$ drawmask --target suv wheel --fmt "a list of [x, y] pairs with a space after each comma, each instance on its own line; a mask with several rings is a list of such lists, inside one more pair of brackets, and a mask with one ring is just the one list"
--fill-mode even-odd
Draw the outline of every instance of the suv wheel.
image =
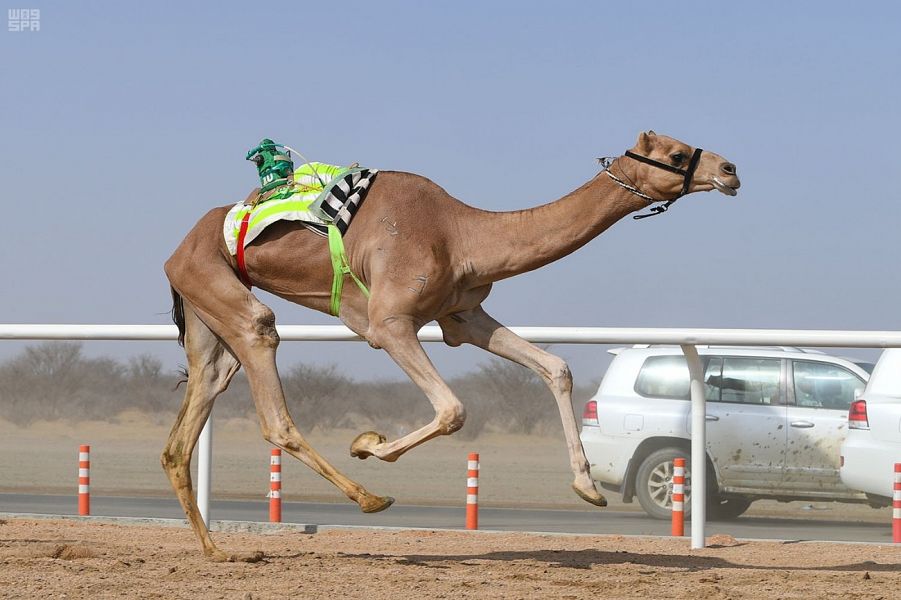
[[751, 505], [752, 500], [746, 497], [740, 496], [728, 496], [723, 498], [714, 497], [708, 501], [708, 511], [710, 519], [719, 520], [731, 520], [736, 518], [745, 513]]
[[656, 451], [646, 457], [637, 470], [635, 486], [636, 494], [640, 504], [647, 514], [654, 518], [666, 520], [671, 518], [672, 510], [672, 483], [674, 467], [674, 459], [680, 457], [686, 458], [685, 510], [685, 518], [690, 515], [690, 486], [688, 478], [690, 471], [690, 460], [687, 451], [677, 448], [665, 448]]

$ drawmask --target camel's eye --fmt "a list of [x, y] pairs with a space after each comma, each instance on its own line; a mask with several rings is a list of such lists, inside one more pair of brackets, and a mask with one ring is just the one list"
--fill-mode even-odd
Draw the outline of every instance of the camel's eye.
[[677, 165], [682, 163], [685, 159], [685, 155], [681, 152], [678, 152], [671, 155], [672, 162]]

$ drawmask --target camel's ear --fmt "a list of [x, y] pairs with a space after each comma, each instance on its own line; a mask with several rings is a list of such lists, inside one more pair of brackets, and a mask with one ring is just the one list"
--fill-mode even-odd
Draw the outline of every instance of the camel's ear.
[[650, 151], [652, 140], [651, 138], [655, 137], [657, 135], [652, 131], [646, 132], [648, 133], [643, 132], [639, 134], [638, 140], [636, 145], [639, 152], [645, 154]]

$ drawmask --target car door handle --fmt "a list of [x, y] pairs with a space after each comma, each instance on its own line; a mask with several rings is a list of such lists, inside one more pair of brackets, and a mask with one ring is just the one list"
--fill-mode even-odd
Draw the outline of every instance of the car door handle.
[[707, 421], [718, 421], [719, 419], [719, 417], [715, 415], [706, 415], [705, 417]]
[[816, 425], [809, 421], [805, 421], [794, 421], [790, 423], [791, 426], [797, 428], [812, 428]]

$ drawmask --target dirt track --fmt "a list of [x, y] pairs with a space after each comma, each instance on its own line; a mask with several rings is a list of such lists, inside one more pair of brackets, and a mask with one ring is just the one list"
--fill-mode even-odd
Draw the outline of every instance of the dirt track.
[[274, 535], [218, 534], [216, 540], [227, 551], [262, 550], [265, 558], [255, 563], [212, 563], [201, 557], [193, 535], [189, 530], [52, 521], [13, 520], [0, 525], [0, 598], [223, 598], [227, 599], [310, 598], [364, 598], [371, 600], [404, 598], [693, 598], [827, 598], [884, 599], [901, 598], [901, 549], [887, 546], [808, 543], [737, 542], [731, 538], [711, 538], [707, 549], [690, 552], [687, 540], [416, 531], [327, 531], [311, 535], [291, 533]]

